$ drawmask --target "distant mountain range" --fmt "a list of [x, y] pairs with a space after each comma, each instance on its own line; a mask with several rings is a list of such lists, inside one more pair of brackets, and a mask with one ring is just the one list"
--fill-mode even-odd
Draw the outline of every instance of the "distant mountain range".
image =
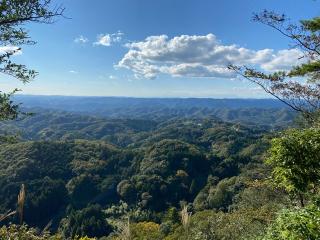
[[189, 109], [194, 107], [199, 108], [217, 109], [226, 108], [230, 109], [249, 108], [286, 108], [288, 107], [276, 99], [222, 99], [200, 98], [141, 98], [119, 97], [85, 97], [63, 96], [48, 96], [26, 95], [18, 95], [14, 98], [17, 102], [21, 102], [27, 107], [36, 107], [82, 112], [106, 111], [108, 110], [132, 108], [142, 108], [146, 109], [153, 108], [166, 108], [185, 109]]
[[22, 106], [29, 111], [37, 112], [52, 111], [66, 112], [89, 116], [116, 119], [137, 119], [158, 121], [162, 122], [170, 119], [183, 118], [216, 118], [225, 121], [269, 128], [286, 126], [292, 122], [296, 114], [284, 104], [274, 99], [221, 99], [187, 98], [139, 98], [117, 97], [82, 97], [60, 96], [44, 96], [16, 95], [15, 101], [23, 104]]

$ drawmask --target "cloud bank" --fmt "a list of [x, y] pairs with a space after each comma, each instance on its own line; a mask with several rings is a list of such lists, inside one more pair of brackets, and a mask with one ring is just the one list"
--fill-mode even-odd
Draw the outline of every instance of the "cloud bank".
[[176, 77], [201, 77], [224, 78], [231, 78], [235, 76], [233, 72], [229, 71], [226, 67], [230, 64], [255, 66], [267, 71], [285, 70], [299, 63], [299, 59], [303, 54], [300, 50], [294, 49], [276, 51], [272, 49], [254, 50], [241, 47], [234, 45], [224, 45], [212, 34], [206, 35], [182, 35], [170, 39], [167, 35], [153, 36], [147, 37], [144, 41], [136, 42], [126, 44], [128, 51], [117, 65], [117, 67], [129, 69], [139, 78], [154, 78], [161, 74], [167, 74]]

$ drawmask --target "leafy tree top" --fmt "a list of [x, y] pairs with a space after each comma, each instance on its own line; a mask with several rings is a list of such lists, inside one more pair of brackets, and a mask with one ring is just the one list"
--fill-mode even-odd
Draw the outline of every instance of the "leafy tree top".
[[[51, 7], [51, 0], [4, 0], [0, 2], [0, 47], [3, 47], [4, 53], [0, 53], [0, 73], [8, 75], [26, 83], [32, 80], [36, 77], [37, 73], [35, 70], [28, 69], [25, 65], [17, 63], [12, 60], [12, 56], [20, 53], [22, 45], [26, 45], [35, 44], [35, 41], [32, 41], [25, 26], [26, 23], [34, 22], [39, 23], [52, 23], [55, 17], [63, 14], [64, 8], [60, 6]], [[0, 120], [15, 119], [19, 113], [19, 105], [13, 103], [9, 98], [19, 89], [15, 89], [12, 93], [5, 94], [0, 91]]]
[[279, 186], [287, 190], [288, 192], [296, 194], [301, 194], [313, 191], [319, 186], [320, 174], [320, 133], [319, 129], [313, 128], [303, 130], [290, 130], [285, 132], [285, 134], [281, 137], [273, 139], [270, 151], [270, 156], [267, 160], [267, 163], [273, 167], [272, 176], [273, 181]]

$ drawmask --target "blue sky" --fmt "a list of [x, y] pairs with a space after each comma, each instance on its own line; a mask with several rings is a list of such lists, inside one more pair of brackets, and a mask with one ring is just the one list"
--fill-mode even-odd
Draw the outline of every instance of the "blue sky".
[[268, 71], [283, 69], [296, 62], [300, 52], [294, 49], [288, 50], [288, 40], [266, 26], [251, 21], [253, 12], [258, 12], [264, 9], [273, 10], [287, 15], [294, 21], [320, 15], [320, 1], [304, 0], [148, 0], [74, 0], [53, 1], [58, 4], [62, 3], [66, 9], [65, 14], [69, 18], [60, 18], [52, 25], [31, 24], [26, 26], [30, 31], [30, 36], [39, 43], [33, 46], [23, 46], [21, 55], [15, 56], [15, 60], [39, 71], [39, 76], [32, 82], [24, 85], [6, 76], [1, 75], [1, 90], [8, 91], [16, 87], [22, 89], [24, 94], [103, 96], [164, 97], [199, 97], [230, 98], [243, 97], [248, 98], [267, 97], [262, 91], [250, 83], [241, 81], [224, 69], [228, 63], [253, 65]]

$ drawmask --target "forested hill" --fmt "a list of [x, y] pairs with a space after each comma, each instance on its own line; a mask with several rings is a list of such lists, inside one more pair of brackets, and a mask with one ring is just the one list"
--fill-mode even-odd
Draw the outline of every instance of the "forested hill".
[[[50, 112], [43, 111], [41, 112], [35, 112], [33, 116], [28, 116], [18, 120], [5, 122], [0, 123], [0, 135], [18, 135], [21, 140], [73, 140], [77, 139], [94, 140], [102, 140], [118, 146], [125, 147], [134, 144], [137, 146], [147, 142], [148, 143], [156, 142], [162, 139], [179, 139], [190, 142], [200, 142], [200, 136], [204, 134], [211, 123], [215, 126], [222, 126], [227, 129], [237, 126], [214, 118], [203, 118], [205, 119], [192, 118], [168, 119], [164, 121], [160, 121], [139, 119], [113, 119], [96, 117], [63, 112], [52, 111]], [[257, 127], [253, 128], [263, 130], [263, 127]]]
[[[109, 129], [109, 138], [98, 141], [99, 137], [96, 133], [100, 131], [99, 120], [91, 122], [89, 117], [82, 118], [90, 123], [81, 134], [92, 140], [63, 139], [59, 134], [64, 130], [66, 134], [73, 134], [74, 124], [60, 125], [61, 130], [55, 128], [50, 119], [46, 119], [48, 127], [53, 127], [51, 138], [55, 141], [38, 141], [26, 141], [0, 145], [0, 211], [4, 212], [8, 209], [14, 209], [16, 204], [16, 195], [22, 183], [26, 185], [27, 193], [25, 208], [25, 222], [32, 226], [43, 228], [48, 222], [52, 222], [51, 230], [56, 232], [59, 225], [64, 236], [86, 235], [93, 236], [108, 235], [113, 221], [123, 219], [130, 211], [131, 221], [145, 221], [166, 222], [168, 226], [167, 234], [178, 226], [176, 217], [172, 216], [173, 222], [165, 220], [172, 210], [176, 212], [182, 202], [192, 203], [196, 213], [213, 208], [226, 212], [244, 190], [246, 181], [263, 177], [265, 171], [260, 169], [261, 156], [269, 144], [264, 137], [267, 132], [233, 124], [207, 119], [200, 120], [188, 119], [173, 120], [156, 125], [152, 122], [118, 121], [119, 128], [109, 122], [102, 123], [105, 130]], [[121, 133], [128, 135], [128, 142], [116, 141]], [[108, 218], [108, 226], [97, 224], [103, 216]], [[41, 135], [43, 130], [35, 128], [28, 134]], [[65, 119], [63, 115], [52, 121], [64, 123]], [[102, 215], [101, 209], [91, 204], [99, 204], [106, 215]], [[25, 121], [37, 122], [36, 116]], [[88, 218], [95, 218], [95, 222], [86, 222]], [[107, 143], [109, 141], [119, 144], [117, 146]], [[90, 230], [89, 225], [96, 228]]]
[[[76, 139], [95, 140], [102, 140], [123, 147], [128, 146], [133, 143], [139, 144], [143, 141], [149, 141], [151, 136], [154, 137], [159, 135], [167, 134], [167, 138], [174, 138], [182, 134], [186, 133], [186, 128], [190, 135], [189, 138], [197, 139], [198, 136], [193, 134], [198, 131], [202, 131], [205, 127], [205, 122], [210, 121], [226, 125], [224, 127], [232, 127], [232, 124], [240, 124], [262, 130], [269, 130], [280, 129], [292, 124], [295, 117], [294, 113], [287, 109], [217, 109], [207, 110], [195, 108], [189, 110], [187, 109], [181, 111], [174, 109], [170, 110], [166, 109], [160, 109], [148, 112], [143, 112], [136, 109], [132, 109], [125, 111], [122, 109], [113, 111], [114, 117], [103, 117], [97, 113], [72, 112], [37, 108], [26, 109], [24, 110], [34, 114], [31, 116], [23, 116], [15, 121], [10, 121], [0, 122], [0, 135], [18, 135], [21, 140], [72, 140]], [[129, 114], [127, 119], [124, 114]], [[123, 114], [123, 117], [117, 116]]]
[[[255, 235], [266, 230], [267, 224], [287, 201], [286, 197], [281, 193], [276, 193], [269, 187], [251, 184], [268, 177], [269, 169], [262, 163], [275, 129], [283, 128], [292, 123], [296, 115], [289, 109], [270, 100], [169, 99], [96, 98], [18, 96], [15, 100], [23, 102], [24, 111], [35, 114], [23, 116], [14, 121], [4, 121], [0, 123], [0, 165], [0, 213], [16, 207], [17, 195], [22, 184], [26, 187], [26, 196], [24, 212], [24, 222], [30, 226], [42, 229], [50, 222], [50, 231], [63, 235], [63, 239], [70, 239], [76, 236], [105, 237], [112, 239], [125, 219], [130, 218], [132, 231], [146, 235], [150, 233], [157, 235], [149, 239], [179, 239], [181, 230], [179, 211], [183, 205], [193, 212], [192, 220], [200, 226], [211, 223], [213, 219], [224, 219], [217, 225], [213, 221], [209, 228], [219, 232], [216, 239], [238, 239], [239, 229], [253, 229], [242, 233], [244, 238], [249, 234]], [[1, 223], [17, 222], [15, 216]], [[141, 227], [149, 230], [144, 233]], [[246, 222], [239, 225], [238, 220]]]

